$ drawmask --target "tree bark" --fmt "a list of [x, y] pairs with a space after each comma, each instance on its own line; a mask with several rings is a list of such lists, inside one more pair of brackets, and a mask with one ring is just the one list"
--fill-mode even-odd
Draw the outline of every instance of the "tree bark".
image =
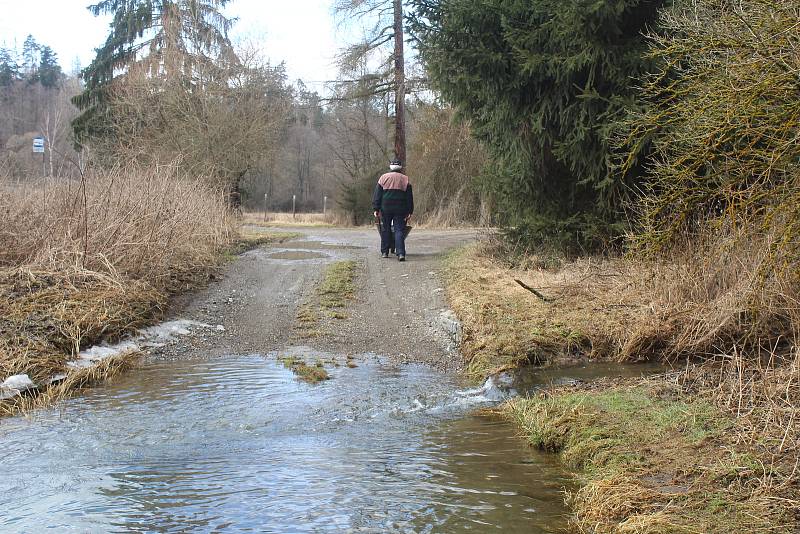
[[393, 0], [394, 10], [394, 62], [395, 92], [395, 128], [394, 149], [396, 158], [406, 165], [405, 108], [404, 40], [403, 21], [402, 0]]

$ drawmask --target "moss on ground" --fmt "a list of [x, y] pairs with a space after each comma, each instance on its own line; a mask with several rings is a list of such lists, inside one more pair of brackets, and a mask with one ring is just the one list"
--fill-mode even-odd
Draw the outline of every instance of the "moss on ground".
[[329, 266], [324, 273], [323, 279], [318, 288], [317, 292], [320, 297], [320, 306], [327, 309], [338, 308], [344, 307], [348, 300], [352, 299], [355, 292], [355, 286], [354, 282], [356, 265], [355, 261], [349, 260], [347, 261], [339, 261]]
[[354, 297], [356, 289], [355, 282], [357, 262], [353, 261], [339, 261], [328, 266], [325, 270], [321, 281], [312, 296], [299, 306], [296, 314], [295, 331], [300, 340], [319, 337], [325, 334], [325, 323], [329, 320], [340, 320], [347, 319], [348, 315], [342, 310]]
[[315, 364], [310, 365], [300, 358], [293, 356], [287, 356], [282, 359], [283, 365], [290, 370], [300, 379], [309, 383], [316, 383], [330, 379], [330, 375], [326, 371], [322, 362], [318, 360]]

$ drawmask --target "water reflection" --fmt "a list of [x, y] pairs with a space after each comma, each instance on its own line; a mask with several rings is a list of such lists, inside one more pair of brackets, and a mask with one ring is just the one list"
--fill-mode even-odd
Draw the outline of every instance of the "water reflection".
[[503, 422], [467, 415], [480, 399], [464, 399], [452, 378], [423, 368], [363, 365], [355, 369], [330, 369], [334, 380], [314, 386], [296, 381], [290, 372], [270, 359], [251, 356], [214, 360], [154, 364], [52, 410], [39, 412], [29, 419], [10, 419], [0, 422], [0, 469], [12, 475], [0, 480], [1, 529], [35, 533], [47, 527], [60, 531], [121, 532], [253, 531], [260, 532], [446, 532], [502, 530], [509, 532], [552, 532], [564, 524], [561, 489], [567, 480], [553, 458], [527, 448]]

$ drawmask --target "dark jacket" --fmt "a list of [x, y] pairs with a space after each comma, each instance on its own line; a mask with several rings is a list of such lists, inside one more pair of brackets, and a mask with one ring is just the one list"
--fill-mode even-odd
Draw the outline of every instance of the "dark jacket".
[[407, 176], [398, 172], [390, 172], [380, 176], [373, 195], [373, 210], [399, 215], [409, 215], [413, 213], [414, 208], [412, 187]]

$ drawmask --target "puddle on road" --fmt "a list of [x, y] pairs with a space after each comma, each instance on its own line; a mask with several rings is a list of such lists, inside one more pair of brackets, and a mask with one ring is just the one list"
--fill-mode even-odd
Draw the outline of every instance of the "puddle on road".
[[0, 530], [35, 533], [46, 528], [96, 532], [164, 531], [385, 532], [460, 532], [465, 530], [537, 533], [556, 532], [566, 524], [561, 489], [570, 482], [555, 456], [529, 449], [507, 423], [472, 415], [474, 409], [494, 402], [485, 387], [468, 391], [452, 376], [421, 367], [385, 365], [370, 359], [353, 368], [327, 366], [333, 379], [313, 386], [299, 381], [270, 354], [172, 362], [154, 362], [54, 409], [38, 411], [28, 418], [9, 418], [0, 422], [0, 510]]
[[265, 258], [287, 260], [303, 260], [329, 258], [329, 255], [302, 250], [298, 250], [296, 251], [286, 251], [270, 253], [265, 255]]
[[367, 247], [346, 244], [330, 243], [315, 241], [290, 241], [281, 244], [281, 248], [287, 249], [294, 248], [313, 250], [362, 250]]

